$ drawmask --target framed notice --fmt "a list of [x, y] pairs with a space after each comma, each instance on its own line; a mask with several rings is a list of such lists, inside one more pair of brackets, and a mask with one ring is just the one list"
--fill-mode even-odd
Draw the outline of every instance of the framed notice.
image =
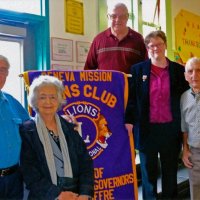
[[73, 66], [69, 65], [56, 64], [52, 64], [51, 69], [52, 70], [62, 70], [66, 71], [69, 70], [73, 70]]
[[75, 0], [65, 0], [65, 28], [66, 32], [77, 34], [79, 34], [83, 35], [84, 33], [84, 20], [83, 7], [83, 3]]
[[61, 61], [67, 61], [72, 62], [73, 60], [73, 41], [68, 39], [55, 38], [51, 38], [51, 46], [52, 60]]
[[76, 41], [76, 52], [77, 62], [80, 63], [85, 63], [90, 47], [91, 43], [88, 42]]

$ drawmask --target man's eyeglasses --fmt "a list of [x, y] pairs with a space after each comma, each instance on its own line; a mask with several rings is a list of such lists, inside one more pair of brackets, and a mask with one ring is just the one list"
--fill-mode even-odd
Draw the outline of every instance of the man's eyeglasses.
[[163, 47], [164, 44], [166, 44], [164, 42], [162, 43], [155, 44], [147, 45], [148, 49], [154, 50], [156, 48], [154, 47], [159, 48]]
[[2, 67], [1, 69], [0, 67], [0, 74], [6, 74], [4, 75], [8, 74], [8, 68], [6, 68]]
[[128, 14], [120, 15], [113, 14], [109, 14], [107, 15], [110, 20], [116, 20], [118, 18], [120, 20], [124, 20], [128, 19]]

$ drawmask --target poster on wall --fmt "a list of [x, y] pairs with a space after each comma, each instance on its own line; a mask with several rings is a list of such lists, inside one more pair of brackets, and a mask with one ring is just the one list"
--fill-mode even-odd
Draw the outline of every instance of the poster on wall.
[[175, 18], [175, 38], [176, 48], [175, 57], [176, 61], [182, 62], [184, 64], [186, 63], [188, 59], [195, 56], [200, 57], [200, 16], [194, 14], [185, 10], [181, 10]]
[[76, 54], [77, 62], [80, 63], [85, 63], [90, 47], [91, 43], [90, 42], [76, 41]]
[[84, 20], [83, 7], [83, 3], [75, 0], [65, 0], [65, 31], [71, 33], [75, 34], [79, 34], [83, 35], [84, 33]]
[[51, 52], [52, 60], [61, 61], [67, 61], [72, 62], [73, 60], [73, 41], [68, 39], [56, 38], [52, 37], [51, 40]]
[[67, 104], [62, 107], [60, 114], [64, 114], [73, 115], [79, 124], [79, 132], [87, 146], [88, 151], [94, 162], [94, 175], [95, 179], [94, 190], [94, 200], [113, 199], [126, 199], [137, 200], [138, 196], [137, 179], [136, 175], [135, 156], [133, 134], [127, 131], [124, 124], [124, 114], [127, 102], [128, 92], [128, 75], [120, 72], [105, 70], [107, 71], [88, 70], [86, 71], [30, 71], [24, 73], [24, 78], [27, 88], [34, 78], [41, 74], [46, 75], [55, 76], [62, 80], [65, 87], [64, 97], [66, 98]]

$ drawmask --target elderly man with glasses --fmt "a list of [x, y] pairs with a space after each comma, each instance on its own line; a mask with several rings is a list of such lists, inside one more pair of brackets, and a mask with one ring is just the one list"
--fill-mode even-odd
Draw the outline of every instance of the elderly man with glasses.
[[19, 166], [19, 159], [21, 147], [21, 140], [19, 132], [19, 127], [22, 122], [29, 119], [29, 115], [22, 106], [15, 98], [8, 94], [2, 91], [2, 89], [5, 84], [9, 71], [10, 64], [7, 58], [1, 55], [0, 56], [0, 150], [1, 154], [0, 159], [0, 199], [13, 199], [17, 200], [19, 199], [23, 199], [23, 181]]
[[96, 69], [103, 70], [115, 70], [120, 71], [126, 73], [130, 73], [130, 69], [131, 65], [132, 65], [145, 60], [147, 57], [147, 53], [146, 49], [142, 35], [141, 35], [127, 26], [127, 22], [129, 17], [128, 10], [125, 4], [119, 3], [113, 7], [107, 16], [111, 23], [111, 27], [104, 31], [98, 34], [94, 39], [90, 48], [84, 69], [87, 70], [92, 70]]

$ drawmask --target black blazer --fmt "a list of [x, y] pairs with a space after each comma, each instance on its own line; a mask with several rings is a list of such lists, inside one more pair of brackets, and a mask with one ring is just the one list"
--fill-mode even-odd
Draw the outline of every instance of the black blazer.
[[[62, 190], [62, 188], [53, 184], [51, 180], [50, 173], [48, 168], [42, 143], [40, 141], [37, 131], [35, 123], [33, 120], [28, 120], [21, 126], [20, 131], [22, 139], [21, 160], [21, 167], [24, 179], [28, 190], [30, 190], [29, 199], [40, 199], [53, 200], [59, 195]], [[94, 189], [93, 164], [91, 157], [89, 155], [84, 142], [78, 133], [73, 129], [73, 125], [67, 122], [61, 117], [61, 124], [68, 146], [69, 154], [71, 162], [73, 174], [73, 178], [78, 179], [78, 193], [93, 196]]]
[[[151, 63], [151, 59], [137, 64], [131, 67], [131, 72], [132, 76], [129, 81], [129, 95], [128, 102], [125, 114], [125, 123], [130, 123], [134, 125], [134, 137], [135, 145], [136, 149], [142, 149], [147, 135], [149, 131], [150, 120], [149, 117], [150, 110], [149, 89], [150, 79]], [[178, 133], [181, 133], [181, 129], [180, 124], [181, 126], [180, 103], [180, 97], [183, 92], [189, 88], [188, 84], [184, 76], [184, 67], [176, 62], [173, 62], [168, 59], [169, 65], [170, 87], [171, 109], [175, 131]], [[145, 75], [147, 79], [143, 80], [143, 78]]]

